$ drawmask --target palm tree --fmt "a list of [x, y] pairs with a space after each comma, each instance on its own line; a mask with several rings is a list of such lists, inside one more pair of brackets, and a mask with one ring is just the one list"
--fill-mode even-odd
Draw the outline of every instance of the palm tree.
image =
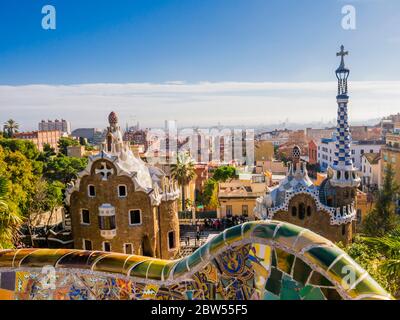
[[18, 132], [19, 126], [19, 124], [15, 121], [13, 119], [9, 119], [9, 120], [5, 122], [4, 127], [4, 131], [7, 135], [7, 136], [11, 138], [14, 134]]
[[172, 165], [171, 172], [171, 176], [178, 182], [181, 187], [182, 193], [181, 191], [182, 201], [182, 211], [186, 210], [185, 193], [185, 186], [196, 176], [195, 171], [194, 162], [188, 153], [180, 153], [177, 157], [177, 164]]
[[377, 249], [379, 253], [386, 257], [386, 259], [383, 259], [380, 265], [380, 269], [381, 269], [383, 273], [396, 279], [400, 279], [400, 228], [397, 228], [396, 230], [381, 237], [366, 237], [362, 238], [366, 243], [373, 246]]

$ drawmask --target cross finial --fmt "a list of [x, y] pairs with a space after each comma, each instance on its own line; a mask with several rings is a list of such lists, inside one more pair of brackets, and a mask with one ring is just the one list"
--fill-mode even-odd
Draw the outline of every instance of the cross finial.
[[337, 53], [336, 54], [336, 55], [341, 57], [341, 61], [340, 68], [344, 68], [344, 56], [348, 55], [349, 53], [348, 51], [344, 51], [344, 47], [342, 44], [340, 48], [341, 50], [341, 51]]
[[341, 56], [342, 58], [350, 53], [348, 51], [344, 51], [344, 47], [342, 44], [340, 48], [342, 50], [336, 54], [338, 55], [336, 56]]

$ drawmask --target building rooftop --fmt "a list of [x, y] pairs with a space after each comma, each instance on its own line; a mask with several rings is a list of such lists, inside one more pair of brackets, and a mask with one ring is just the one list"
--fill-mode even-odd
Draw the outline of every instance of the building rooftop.
[[370, 164], [378, 164], [380, 158], [380, 154], [378, 153], [365, 153], [364, 152], [363, 157], [365, 157]]

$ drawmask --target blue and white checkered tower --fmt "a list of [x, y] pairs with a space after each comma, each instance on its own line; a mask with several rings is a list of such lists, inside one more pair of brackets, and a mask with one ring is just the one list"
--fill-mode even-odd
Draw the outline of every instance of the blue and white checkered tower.
[[351, 156], [351, 151], [350, 147], [352, 139], [348, 122], [348, 108], [347, 106], [349, 98], [348, 93], [348, 84], [347, 82], [350, 70], [345, 67], [344, 56], [348, 55], [348, 51], [344, 51], [344, 47], [342, 44], [341, 51], [336, 55], [341, 57], [341, 61], [340, 65], [336, 71], [336, 76], [338, 80], [338, 96], [337, 94], [338, 112], [336, 134], [336, 146], [334, 163], [332, 168], [334, 172], [331, 181], [332, 186], [345, 187], [357, 187], [360, 183], [360, 179], [357, 174], [357, 169], [353, 166], [353, 162]]

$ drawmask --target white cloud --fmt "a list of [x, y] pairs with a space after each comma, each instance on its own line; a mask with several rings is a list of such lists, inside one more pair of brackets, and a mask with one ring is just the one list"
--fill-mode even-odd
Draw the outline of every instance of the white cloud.
[[[180, 81], [172, 81], [167, 83], [88, 84], [70, 85], [46, 85], [0, 86], [0, 121], [4, 122], [9, 118], [15, 118], [25, 130], [35, 129], [41, 119], [65, 118], [71, 121], [74, 127], [105, 127], [107, 114], [114, 109], [120, 116], [122, 126], [128, 121], [138, 120], [144, 126], [163, 126], [163, 119], [176, 119], [180, 125], [212, 125], [218, 123], [255, 125], [276, 123], [289, 118], [290, 122], [328, 121], [336, 118], [336, 82], [295, 82], [291, 83], [253, 82], [203, 82], [191, 84]], [[350, 120], [357, 121], [380, 117], [400, 111], [400, 81], [356, 82], [350, 82]]]

